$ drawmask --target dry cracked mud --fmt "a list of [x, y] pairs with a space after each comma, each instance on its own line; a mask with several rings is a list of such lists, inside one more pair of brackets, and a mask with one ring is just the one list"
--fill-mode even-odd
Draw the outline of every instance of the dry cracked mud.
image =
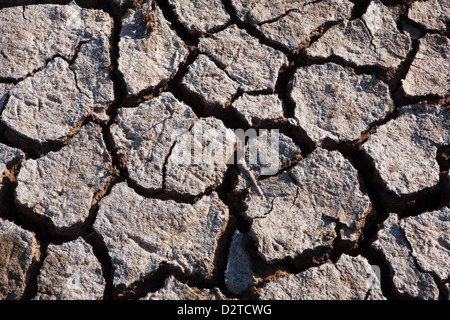
[[392, 300], [403, 299], [450, 300], [450, 1], [431, 0], [59, 0], [0, 0], [0, 300], [255, 300]]

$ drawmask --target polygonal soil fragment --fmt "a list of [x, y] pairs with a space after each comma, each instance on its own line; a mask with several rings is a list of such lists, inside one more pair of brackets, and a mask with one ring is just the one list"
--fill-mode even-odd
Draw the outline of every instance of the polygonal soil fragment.
[[353, 257], [343, 254], [335, 264], [324, 264], [320, 266], [311, 268], [298, 274], [289, 276], [270, 282], [263, 287], [260, 292], [260, 299], [263, 300], [384, 300], [385, 298], [382, 294], [380, 284], [371, 266], [366, 259], [361, 256]]
[[346, 0], [323, 0], [325, 1], [305, 3], [297, 10], [290, 11], [289, 13], [278, 20], [271, 22], [260, 24], [257, 28], [269, 39], [279, 44], [289, 50], [297, 49], [300, 45], [311, 39], [311, 37], [318, 28], [327, 24], [334, 23], [341, 21], [348, 16], [352, 8], [353, 4]]
[[235, 10], [238, 17], [243, 21], [258, 24], [265, 21], [274, 20], [278, 18], [284, 14], [293, 10], [297, 10], [306, 4], [308, 0], [236, 0], [231, 0], [231, 3]]
[[180, 268], [182, 272], [208, 278], [212, 275], [217, 244], [218, 240], [223, 233], [229, 216], [227, 207], [223, 204], [216, 193], [214, 192], [193, 204], [177, 203], [171, 200], [166, 201], [145, 198], [137, 194], [124, 183], [114, 186], [110, 194], [100, 201], [98, 215], [93, 227], [102, 237], [111, 258], [114, 271], [113, 285], [117, 286], [126, 287], [143, 278], [148, 276], [157, 269], [160, 264], [164, 264]]
[[287, 58], [280, 52], [259, 43], [259, 41], [251, 36], [244, 30], [239, 29], [236, 25], [232, 25], [224, 30], [215, 34], [210, 37], [201, 39], [199, 45], [200, 51], [207, 54], [223, 68], [231, 78], [241, 84], [243, 89], [247, 91], [263, 90], [273, 91], [278, 77], [278, 73], [281, 67], [287, 64]]
[[436, 95], [443, 96], [449, 94], [450, 90], [450, 41], [447, 37], [428, 34], [419, 40], [419, 50], [412, 62], [406, 77], [402, 82], [403, 88], [406, 94], [412, 96]]
[[[99, 10], [83, 9], [73, 3], [67, 6], [51, 5], [42, 5], [5, 8], [0, 11], [0, 23], [2, 27], [2, 32], [0, 36], [1, 51], [0, 60], [0, 78], [11, 78], [19, 80], [41, 67], [50, 59], [59, 56], [69, 59], [74, 55], [76, 47], [80, 44], [110, 35], [111, 29], [111, 20], [107, 13]], [[21, 60], [16, 57], [23, 57]]]
[[431, 299], [437, 299], [439, 294], [438, 289], [430, 275], [419, 270], [415, 263], [415, 259], [412, 254], [411, 247], [408, 241], [399, 225], [402, 222], [398, 220], [397, 215], [391, 213], [386, 221], [384, 221], [377, 235], [377, 240], [370, 245], [378, 252], [379, 252], [384, 259], [388, 264], [391, 278], [394, 286], [394, 290], [401, 294], [405, 295], [410, 298]]
[[11, 90], [9, 99], [2, 114], [2, 121], [9, 128], [25, 139], [35, 141], [40, 145], [51, 142], [64, 141], [71, 132], [81, 125], [84, 118], [92, 112], [93, 104], [77, 87], [75, 75], [66, 61], [60, 58], [56, 58], [47, 64], [44, 70], [22, 81]]
[[247, 235], [237, 231], [233, 236], [228, 257], [227, 266], [225, 273], [225, 283], [227, 287], [232, 293], [239, 294], [253, 285], [255, 281], [251, 265], [251, 259], [246, 250], [249, 240]]
[[234, 186], [236, 191], [245, 189], [251, 187], [257, 189], [259, 185], [257, 181], [260, 177], [274, 175], [283, 169], [288, 167], [301, 158], [301, 149], [295, 144], [291, 138], [277, 131], [260, 129], [254, 136], [249, 134], [247, 143], [243, 149], [238, 155], [238, 167], [240, 172]]
[[163, 93], [157, 97], [141, 104], [135, 108], [121, 108], [118, 112], [118, 123], [111, 126], [111, 133], [118, 153], [121, 157], [130, 178], [132, 180], [141, 187], [151, 191], [157, 191], [163, 188], [163, 170], [166, 160], [169, 155], [178, 136], [186, 132], [197, 118], [190, 107], [180, 102], [170, 93]]
[[293, 258], [308, 249], [327, 248], [331, 247], [336, 236], [336, 222], [342, 224], [340, 231], [340, 238], [353, 244], [359, 238], [367, 216], [371, 210], [371, 203], [368, 197], [361, 192], [357, 172], [339, 152], [331, 152], [318, 148], [304, 160], [300, 162], [288, 172], [284, 172], [280, 175], [258, 181], [259, 187], [262, 192], [263, 196], [258, 195], [257, 190], [252, 189], [245, 200], [247, 208], [245, 214], [252, 222], [250, 234], [256, 241], [259, 253], [267, 262], [273, 262], [288, 257]]
[[220, 292], [218, 288], [215, 288], [214, 291], [206, 289], [200, 290], [196, 288], [192, 288], [185, 284], [176, 280], [174, 276], [170, 276], [166, 281], [164, 287], [155, 292], [147, 294], [142, 300], [205, 300], [224, 300], [224, 296]]
[[232, 107], [236, 111], [238, 116], [246, 121], [247, 124], [251, 126], [256, 126], [265, 121], [271, 121], [275, 122], [284, 118], [283, 111], [284, 106], [278, 95], [274, 94], [266, 95], [251, 95], [244, 93], [243, 95], [233, 102]]
[[409, 37], [401, 33], [397, 28], [397, 23], [400, 13], [399, 9], [395, 7], [387, 7], [378, 1], [373, 1], [369, 6], [365, 14], [360, 18], [353, 20], [345, 20], [339, 24], [331, 28], [320, 38], [309, 47], [306, 51], [307, 54], [314, 57], [325, 58], [332, 56], [337, 56], [351, 63], [361, 66], [375, 65], [387, 69], [397, 67], [407, 55], [411, 48], [411, 41]]
[[106, 107], [110, 105], [114, 99], [114, 92], [113, 83], [109, 73], [111, 62], [109, 54], [109, 40], [105, 35], [98, 39], [82, 44], [78, 52], [75, 60], [71, 67], [76, 77], [77, 88], [80, 92], [88, 97], [93, 105], [93, 112], [95, 117], [102, 121], [107, 121], [108, 117], [106, 114]]
[[213, 106], [225, 107], [240, 87], [239, 83], [229, 78], [226, 72], [217, 67], [215, 63], [207, 56], [203, 54], [200, 54], [194, 63], [189, 66], [187, 74], [183, 78], [182, 83], [185, 89], [190, 93], [192, 93], [199, 97], [205, 104]]
[[[239, 14], [244, 21], [254, 24], [269, 40], [280, 45], [289, 50], [297, 49], [302, 44], [309, 40], [315, 30], [327, 23], [339, 22], [349, 15], [353, 4], [346, 0], [327, 0], [315, 2], [299, 1], [283, 1], [280, 7], [275, 8], [279, 1], [259, 1], [254, 7], [242, 6], [250, 1], [232, 1], [239, 10]], [[279, 16], [274, 17], [274, 13], [279, 13]], [[260, 10], [265, 6], [269, 6], [264, 10]], [[284, 8], [286, 12], [279, 12]], [[244, 16], [245, 9], [247, 11]]]
[[21, 228], [10, 221], [0, 219], [0, 300], [17, 300], [21, 298], [30, 279], [30, 274], [40, 257], [39, 245], [35, 238], [34, 234]]
[[38, 291], [35, 300], [98, 300], [102, 298], [105, 285], [105, 281], [102, 276], [102, 272], [100, 264], [93, 253], [92, 247], [80, 238], [79, 239], [60, 245], [49, 245], [47, 249], [47, 255], [45, 258], [37, 280]]
[[356, 140], [368, 128], [370, 124], [382, 118], [395, 107], [389, 95], [389, 88], [374, 76], [362, 74], [357, 76], [351, 68], [345, 68], [332, 63], [299, 68], [296, 72], [292, 83], [291, 99], [296, 103], [295, 116], [301, 127], [305, 129], [309, 137], [315, 142], [319, 144], [328, 139], [338, 142]]
[[417, 1], [412, 3], [408, 11], [408, 18], [418, 23], [426, 28], [430, 30], [445, 31], [447, 30], [447, 25], [450, 21], [450, 2], [446, 1], [438, 0], [429, 0], [427, 1]]
[[[314, 249], [320, 247], [331, 247], [336, 234], [335, 229], [336, 225], [331, 219], [315, 213], [313, 207], [307, 202], [300, 208], [299, 194], [300, 190], [288, 172], [284, 172], [280, 176], [258, 181], [259, 192], [254, 186], [245, 200], [247, 208], [245, 215], [253, 221], [249, 234], [255, 239], [259, 254], [268, 262], [275, 262], [287, 257], [293, 258], [307, 249]], [[260, 195], [264, 196], [265, 200]]]
[[208, 32], [218, 27], [225, 25], [230, 19], [221, 0], [169, 0], [179, 21], [193, 34], [198, 34]]
[[377, 132], [371, 135], [367, 142], [361, 145], [361, 149], [367, 153], [369, 159], [374, 165], [385, 187], [399, 196], [415, 193], [426, 188], [430, 188], [438, 185], [440, 168], [436, 159], [438, 148], [450, 144], [450, 118], [449, 109], [445, 107], [415, 105], [409, 108], [400, 108], [400, 117], [378, 128]]
[[103, 141], [100, 126], [93, 124], [83, 126], [68, 145], [56, 152], [50, 152], [45, 156], [36, 160], [31, 159], [24, 162], [17, 177], [16, 200], [20, 210], [24, 214], [35, 219], [39, 218], [50, 219], [55, 227], [58, 234], [66, 234], [77, 231], [89, 216], [90, 210], [96, 196], [105, 190], [112, 177], [113, 169], [110, 156]]
[[185, 47], [183, 42], [170, 27], [159, 8], [150, 11], [151, 16], [156, 21], [146, 23], [145, 13], [149, 4], [148, 0], [139, 11], [129, 10], [122, 20], [123, 25], [120, 36], [119, 49], [120, 55], [118, 59], [119, 70], [123, 75], [125, 81], [128, 94], [136, 94], [145, 89], [154, 87], [169, 80], [178, 70], [179, 66], [187, 57], [188, 51]]
[[416, 260], [421, 269], [437, 276], [442, 281], [448, 280], [450, 276], [450, 210], [447, 206], [439, 210], [424, 213], [414, 217], [409, 217], [401, 220], [400, 226], [404, 231], [406, 237], [412, 249], [411, 254]]
[[[0, 22], [2, 29], [0, 36], [0, 78], [12, 79], [19, 81], [41, 69], [51, 60], [56, 57], [60, 57], [68, 61], [74, 59], [73, 70], [79, 81], [78, 85], [82, 92], [88, 96], [91, 104], [95, 105], [95, 116], [102, 120], [106, 119], [105, 108], [114, 100], [113, 86], [108, 70], [110, 65], [109, 50], [109, 38], [112, 26], [112, 20], [107, 13], [100, 10], [83, 9], [73, 2], [69, 5], [38, 5], [0, 9]], [[76, 90], [76, 86], [74, 84], [70, 91]], [[39, 88], [49, 88], [42, 84]], [[33, 99], [40, 99], [39, 95]], [[81, 104], [78, 108], [84, 108]], [[60, 91], [64, 91], [63, 87]]]
[[323, 219], [331, 218], [335, 222], [342, 224], [340, 232], [340, 236], [342, 240], [354, 242], [360, 237], [367, 215], [371, 212], [372, 208], [370, 200], [368, 196], [362, 192], [358, 177], [358, 173], [348, 160], [343, 157], [340, 153], [335, 151], [331, 152], [318, 148], [303, 161], [300, 161], [290, 172], [299, 189], [299, 193], [295, 204], [300, 205], [301, 211], [310, 211], [312, 208], [316, 214], [321, 213]]
[[227, 163], [232, 160], [236, 138], [232, 130], [226, 128], [221, 121], [212, 117], [197, 120], [191, 130], [180, 135], [172, 150], [167, 162], [165, 177], [165, 190], [168, 192], [174, 192], [181, 195], [188, 195], [195, 196], [205, 192], [216, 187], [222, 183], [227, 167]]

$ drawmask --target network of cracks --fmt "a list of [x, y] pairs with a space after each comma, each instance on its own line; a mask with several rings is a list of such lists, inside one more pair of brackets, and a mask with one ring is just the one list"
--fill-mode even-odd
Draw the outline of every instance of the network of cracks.
[[[439, 1], [367, 1], [363, 0], [275, 1], [224, 0], [206, 1], [157, 0], [153, 1], [0, 1], [1, 46], [0, 57], [0, 151], [2, 155], [0, 263], [2, 299], [170, 299], [330, 299], [448, 299], [450, 283], [450, 127], [449, 30], [450, 8]], [[236, 163], [181, 165], [176, 161], [179, 144], [170, 137], [177, 128], [191, 133], [197, 125], [230, 133], [252, 129], [279, 133], [279, 168], [275, 174], [261, 175], [261, 165], [246, 166]]]

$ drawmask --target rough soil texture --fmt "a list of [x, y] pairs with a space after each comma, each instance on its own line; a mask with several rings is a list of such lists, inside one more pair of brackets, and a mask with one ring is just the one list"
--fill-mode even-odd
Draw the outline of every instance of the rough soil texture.
[[[154, 300], [387, 300], [401, 299], [450, 300], [450, 1], [435, 0], [83, 0], [0, 0], [0, 300], [109, 300], [113, 299]], [[242, 132], [254, 130], [258, 136], [249, 136], [240, 143], [232, 143]], [[254, 150], [263, 148], [257, 158], [251, 158]]]

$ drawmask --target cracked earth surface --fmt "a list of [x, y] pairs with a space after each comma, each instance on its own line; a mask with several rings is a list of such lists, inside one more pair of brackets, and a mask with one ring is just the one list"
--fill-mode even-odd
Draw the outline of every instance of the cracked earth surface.
[[[449, 300], [450, 283], [450, 0], [365, 0], [76, 0], [0, 0], [0, 299], [44, 299], [249, 300], [304, 299], [373, 300], [408, 299]], [[183, 138], [190, 139], [200, 127], [211, 133], [204, 148], [221, 142], [212, 132], [222, 132], [233, 139], [239, 129], [258, 129], [270, 138], [278, 130], [278, 170], [268, 171], [269, 163], [228, 162], [183, 164]], [[227, 148], [226, 158], [250, 154], [251, 136], [245, 146]], [[176, 141], [172, 138], [177, 129], [181, 131]]]

